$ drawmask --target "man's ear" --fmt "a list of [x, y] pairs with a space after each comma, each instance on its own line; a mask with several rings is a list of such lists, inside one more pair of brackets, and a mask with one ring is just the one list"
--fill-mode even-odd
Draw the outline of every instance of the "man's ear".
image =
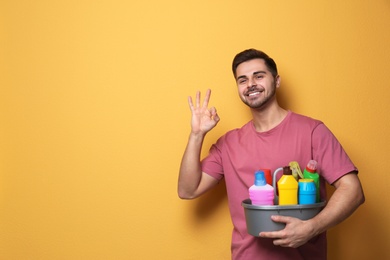
[[278, 74], [275, 78], [275, 84], [276, 88], [279, 88], [280, 87], [281, 79], [281, 78]]

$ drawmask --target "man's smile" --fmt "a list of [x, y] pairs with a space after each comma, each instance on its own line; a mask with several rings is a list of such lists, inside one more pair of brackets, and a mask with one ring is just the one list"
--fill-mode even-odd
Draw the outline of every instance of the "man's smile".
[[248, 91], [249, 92], [245, 93], [245, 96], [252, 97], [258, 95], [259, 95], [263, 92], [265, 91], [263, 90], [256, 89], [258, 90], [254, 90]]

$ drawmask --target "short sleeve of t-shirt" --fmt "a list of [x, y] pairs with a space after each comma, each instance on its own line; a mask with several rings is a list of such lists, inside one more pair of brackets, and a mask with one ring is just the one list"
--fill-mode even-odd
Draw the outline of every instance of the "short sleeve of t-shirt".
[[353, 171], [358, 172], [358, 169], [354, 165], [340, 143], [330, 130], [323, 124], [319, 124], [313, 131], [312, 142], [312, 147], [313, 159], [319, 163], [317, 166], [321, 175], [327, 182], [331, 184], [344, 175], [348, 173]]

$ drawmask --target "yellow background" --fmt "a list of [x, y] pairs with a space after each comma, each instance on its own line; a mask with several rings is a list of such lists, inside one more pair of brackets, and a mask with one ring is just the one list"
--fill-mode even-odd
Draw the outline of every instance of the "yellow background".
[[389, 118], [390, 0], [313, 1], [309, 0], [281, 1], [243, 0], [191, 1], [126, 1], [122, 0], [20, 1], [2, 0], [0, 7], [0, 259], [211, 259], [229, 259], [231, 226], [226, 200], [224, 183], [198, 200], [181, 202], [176, 193], [178, 169], [190, 129], [190, 114], [186, 97], [209, 88], [213, 90], [211, 102], [218, 110], [222, 121], [205, 139], [203, 155], [218, 137], [228, 130], [243, 125], [251, 116], [239, 99], [230, 68], [233, 56], [238, 52], [251, 47], [262, 49], [277, 61], [282, 79], [280, 98], [284, 107], [322, 120], [333, 131], [358, 167], [366, 196], [366, 203], [349, 219], [329, 232], [329, 259], [389, 259], [390, 235], [389, 178], [390, 132]]

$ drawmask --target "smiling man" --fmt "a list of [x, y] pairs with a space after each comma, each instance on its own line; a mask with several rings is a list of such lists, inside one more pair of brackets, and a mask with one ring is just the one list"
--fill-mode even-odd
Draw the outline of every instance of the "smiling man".
[[[216, 185], [223, 178], [225, 179], [230, 213], [234, 227], [232, 235], [232, 260], [277, 259], [327, 259], [326, 230], [348, 218], [364, 201], [364, 195], [358, 176], [358, 171], [334, 135], [321, 121], [297, 114], [281, 107], [278, 103], [276, 93], [281, 83], [276, 64], [273, 59], [263, 52], [253, 49], [249, 49], [237, 54], [233, 61], [232, 67], [237, 86], [239, 97], [249, 108], [252, 114], [252, 119], [242, 127], [228, 132], [217, 140], [205, 158], [201, 160], [200, 155], [205, 135], [216, 126], [220, 119], [214, 107], [208, 108], [211, 92], [207, 90], [203, 103], [199, 92], [197, 92], [195, 102], [189, 96], [188, 101], [192, 114], [191, 123], [191, 131], [181, 163], [178, 184], [178, 196], [183, 199], [195, 199]], [[273, 171], [278, 168], [287, 165], [292, 161], [297, 161], [302, 168], [311, 160], [317, 160], [321, 182], [320, 190], [322, 199], [326, 198], [325, 181], [337, 188], [326, 206], [315, 218], [305, 221], [291, 217], [273, 216], [271, 220], [287, 224], [283, 230], [274, 232], [262, 232], [258, 238], [247, 234], [244, 212], [240, 202], [248, 198], [248, 190], [254, 180], [254, 172], [260, 168], [267, 168]]]

